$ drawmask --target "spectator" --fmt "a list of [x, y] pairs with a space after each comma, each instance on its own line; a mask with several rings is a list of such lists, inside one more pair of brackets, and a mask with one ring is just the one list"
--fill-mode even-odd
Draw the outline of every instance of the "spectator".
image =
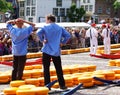
[[[21, 80], [23, 75], [23, 72], [26, 61], [27, 48], [28, 36], [30, 35], [34, 28], [35, 24], [34, 24], [31, 22], [26, 21], [20, 18], [13, 20], [11, 20], [7, 21], [7, 27], [10, 33], [10, 34], [12, 41], [12, 48], [13, 60], [13, 64], [12, 77], [12, 81], [15, 80]], [[25, 27], [23, 27], [24, 23], [26, 23], [30, 25], [31, 26]], [[14, 23], [16, 26], [15, 28], [13, 25]]]
[[67, 89], [67, 87], [65, 85], [65, 80], [64, 80], [62, 68], [61, 63], [61, 59], [60, 55], [61, 53], [60, 48], [60, 44], [65, 44], [68, 40], [70, 37], [70, 35], [68, 31], [66, 31], [66, 30], [55, 23], [55, 16], [50, 14], [51, 15], [47, 15], [46, 18], [46, 23], [48, 24], [40, 29], [38, 29], [37, 34], [41, 42], [43, 42], [42, 52], [43, 52], [42, 62], [43, 62], [44, 75], [45, 85], [49, 83], [50, 81], [50, 66], [51, 58], [52, 58], [56, 71], [58, 79], [59, 85], [60, 85], [60, 89]]

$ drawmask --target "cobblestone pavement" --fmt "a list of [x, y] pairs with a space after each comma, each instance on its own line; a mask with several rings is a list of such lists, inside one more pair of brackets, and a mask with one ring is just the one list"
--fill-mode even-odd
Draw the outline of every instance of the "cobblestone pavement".
[[[89, 53], [80, 53], [76, 54], [72, 54], [66, 55], [62, 55], [62, 64], [65, 65], [80, 64], [88, 64], [86, 65], [91, 64], [93, 64], [97, 66], [97, 70], [101, 70], [114, 69], [119, 68], [120, 70], [120, 67], [113, 67], [107, 66], [108, 62], [110, 59], [104, 59], [92, 57], [89, 56]], [[74, 94], [72, 95], [120, 95], [120, 86], [111, 86], [105, 85], [107, 86], [96, 86], [89, 88], [82, 88], [79, 90]], [[0, 65], [0, 71], [2, 71], [11, 70], [12, 68], [8, 66], [2, 65]], [[5, 88], [9, 86], [9, 84], [0, 84], [0, 89], [1, 91]], [[50, 94], [53, 95], [61, 95], [59, 94]]]

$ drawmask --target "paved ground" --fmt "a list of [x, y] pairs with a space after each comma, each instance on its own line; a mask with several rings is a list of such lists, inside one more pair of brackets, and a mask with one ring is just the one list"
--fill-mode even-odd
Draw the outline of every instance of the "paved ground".
[[[119, 67], [113, 67], [107, 66], [108, 62], [109, 59], [104, 59], [92, 57], [89, 56], [89, 53], [77, 53], [79, 54], [64, 55], [62, 55], [62, 61], [63, 65], [80, 64], [95, 64], [97, 66], [97, 70], [110, 69], [118, 68], [120, 69]], [[95, 86], [91, 88], [82, 88], [75, 93], [74, 95], [120, 95], [120, 86], [116, 86], [112, 87], [108, 86]], [[12, 68], [8, 66], [0, 65], [0, 71], [11, 70]], [[5, 88], [9, 86], [8, 84], [3, 84], [5, 85], [0, 84], [0, 89], [1, 91]], [[54, 95], [61, 95], [59, 94], [51, 94]]]

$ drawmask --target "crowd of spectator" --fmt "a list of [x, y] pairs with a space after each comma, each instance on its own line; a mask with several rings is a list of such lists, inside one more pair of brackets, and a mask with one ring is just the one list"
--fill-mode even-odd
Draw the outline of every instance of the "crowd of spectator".
[[[89, 42], [90, 38], [88, 37], [86, 37], [86, 32], [88, 28], [83, 28], [85, 27], [80, 28], [76, 27], [65, 27], [68, 32], [70, 32], [71, 36], [70, 40], [67, 42], [68, 43], [60, 48], [65, 49], [69, 49], [82, 48], [89, 47], [90, 45], [90, 40]], [[11, 54], [11, 38], [9, 34], [8, 30], [5, 29], [1, 29], [0, 32], [0, 56], [5, 55]], [[33, 33], [29, 36], [28, 43], [28, 52], [36, 52], [40, 51], [41, 47], [42, 47], [42, 43], [41, 43], [36, 35], [35, 31], [34, 33]], [[120, 43], [120, 27], [118, 26], [112, 26], [110, 27], [111, 33], [111, 44], [115, 44]], [[103, 45], [103, 39], [101, 35], [102, 29], [101, 27], [96, 27], [96, 28], [98, 31], [98, 45]]]

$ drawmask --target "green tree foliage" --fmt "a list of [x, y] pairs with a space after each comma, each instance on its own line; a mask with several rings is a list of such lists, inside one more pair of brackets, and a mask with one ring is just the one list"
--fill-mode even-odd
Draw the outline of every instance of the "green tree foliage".
[[0, 0], [0, 11], [3, 12], [7, 12], [5, 11], [9, 10], [13, 11], [12, 4], [8, 2], [5, 1], [7, 0]]
[[113, 8], [117, 10], [120, 9], [120, 2], [117, 0], [116, 0], [113, 5], [115, 7]]
[[70, 22], [79, 22], [82, 17], [86, 12], [81, 6], [81, 8], [77, 8], [75, 4], [73, 3], [71, 6], [67, 16], [68, 16]]

